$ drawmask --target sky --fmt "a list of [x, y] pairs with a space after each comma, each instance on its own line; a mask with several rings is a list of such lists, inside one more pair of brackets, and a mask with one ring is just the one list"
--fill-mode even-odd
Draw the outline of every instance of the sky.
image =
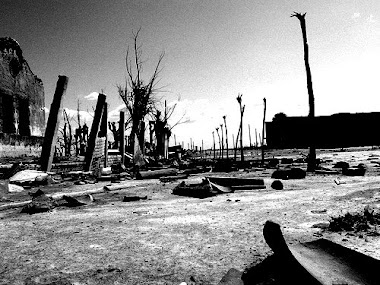
[[[230, 138], [238, 132], [240, 113], [236, 98], [240, 92], [245, 109], [243, 124], [244, 145], [249, 145], [249, 124], [253, 143], [255, 129], [261, 134], [263, 115], [263, 97], [267, 100], [266, 120], [270, 122], [276, 113], [282, 112], [289, 116], [306, 116], [309, 110], [301, 31], [298, 19], [289, 17], [294, 12], [306, 13], [306, 24], [315, 101], [316, 116], [343, 112], [380, 112], [380, 3], [376, 0], [359, 1], [341, 0], [320, 1], [300, 0], [236, 0], [232, 1], [220, 0], [197, 1], [193, 0], [112, 0], [0, 0], [0, 36], [10, 36], [18, 41], [32, 70], [43, 82], [45, 89], [45, 105], [49, 110], [59, 74], [69, 77], [68, 87], [62, 106], [74, 115], [79, 99], [82, 117], [90, 123], [97, 92], [106, 93], [110, 111], [109, 119], [116, 121], [123, 102], [118, 96], [117, 85], [126, 84], [125, 58], [127, 47], [133, 45], [133, 33], [140, 29], [139, 39], [142, 46], [143, 78], [149, 79], [161, 53], [165, 51], [159, 85], [162, 91], [156, 95], [162, 102], [166, 99], [169, 106], [177, 105], [169, 124], [173, 124], [184, 115], [187, 122], [173, 128], [177, 144], [183, 142], [186, 148], [191, 138], [197, 146], [211, 147], [212, 141], [212, 132], [221, 125], [225, 114]], [[174, 145], [174, 135], [169, 142]]]

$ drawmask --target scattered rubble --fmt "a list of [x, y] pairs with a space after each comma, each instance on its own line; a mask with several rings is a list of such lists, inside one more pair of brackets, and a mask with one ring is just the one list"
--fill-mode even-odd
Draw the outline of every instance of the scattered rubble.
[[30, 193], [32, 197], [32, 202], [31, 202], [22, 208], [21, 213], [36, 214], [34, 213], [46, 212], [51, 210], [57, 207], [57, 203], [53, 198], [49, 197], [41, 190], [38, 190], [34, 193]]

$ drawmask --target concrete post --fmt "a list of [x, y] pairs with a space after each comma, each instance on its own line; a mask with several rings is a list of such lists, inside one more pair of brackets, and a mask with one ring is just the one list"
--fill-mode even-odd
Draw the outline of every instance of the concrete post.
[[67, 87], [68, 81], [68, 77], [64, 76], [58, 76], [58, 79], [52, 103], [51, 104], [44, 140], [42, 148], [41, 157], [41, 171], [50, 171], [51, 169], [57, 137], [57, 133], [59, 125], [60, 119], [60, 112], [63, 98], [65, 94]]
[[96, 140], [100, 127], [100, 123], [104, 109], [104, 107], [106, 99], [106, 95], [102, 94], [99, 94], [95, 111], [94, 117], [91, 128], [90, 134], [88, 139], [86, 155], [85, 156], [85, 170], [88, 171], [90, 170], [93, 158], [93, 153], [95, 148]]

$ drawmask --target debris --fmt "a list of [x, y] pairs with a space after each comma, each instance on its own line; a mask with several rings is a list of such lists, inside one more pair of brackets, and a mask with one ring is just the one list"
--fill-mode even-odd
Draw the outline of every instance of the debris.
[[349, 163], [342, 161], [340, 161], [336, 163], [335, 164], [333, 167], [334, 168], [349, 168]]
[[244, 283], [242, 279], [241, 280], [242, 274], [242, 272], [234, 268], [230, 268], [232, 269], [229, 269], [227, 273], [226, 273], [218, 284], [219, 285], [244, 285]]
[[348, 176], [364, 176], [366, 171], [366, 166], [363, 164], [359, 164], [359, 165], [355, 167], [343, 168], [342, 169], [342, 174]]
[[125, 202], [129, 202], [143, 200], [147, 200], [147, 196], [124, 196], [122, 201]]
[[23, 187], [19, 185], [13, 184], [8, 184], [8, 192], [11, 193], [15, 193], [22, 192], [24, 191], [24, 187]]
[[15, 162], [17, 163], [13, 163], [10, 169], [3, 175], [3, 179], [8, 179], [14, 175], [18, 172], [20, 172], [22, 169], [19, 162]]
[[311, 210], [311, 213], [318, 214], [323, 214], [327, 212], [327, 209], [323, 209], [321, 210]]
[[46, 196], [46, 194], [40, 189], [34, 193], [30, 193], [32, 197], [32, 201], [22, 208], [21, 213], [36, 214], [34, 213], [46, 212], [51, 210], [55, 208], [57, 205], [56, 201], [53, 198]]
[[291, 179], [304, 179], [306, 176], [306, 171], [300, 168], [291, 168], [287, 169], [278, 169], [273, 172], [271, 178], [276, 179], [280, 179], [284, 180]]
[[181, 196], [185, 196], [197, 198], [201, 198], [200, 199], [209, 197], [214, 196], [218, 194], [218, 192], [214, 190], [213, 189], [208, 181], [209, 180], [203, 179], [202, 183], [192, 184], [187, 184], [183, 181], [173, 189], [172, 194]]
[[64, 206], [71, 207], [76, 207], [86, 205], [86, 204], [81, 202], [74, 198], [69, 196], [63, 195], [62, 198], [63, 199], [66, 201], [66, 205], [65, 203]]
[[228, 177], [220, 177], [206, 176], [206, 179], [212, 183], [217, 184], [221, 186], [230, 187], [234, 188], [234, 187], [238, 188], [241, 186], [248, 186], [246, 187], [253, 186], [265, 186], [264, 184], [264, 180], [262, 179], [252, 178], [248, 178]]
[[136, 175], [136, 179], [151, 179], [163, 177], [168, 176], [172, 176], [177, 175], [178, 171], [177, 169], [173, 168], [167, 168], [163, 169], [154, 170], [144, 171], [138, 171]]
[[370, 206], [366, 206], [362, 212], [354, 213], [352, 214], [348, 212], [344, 215], [339, 216], [335, 217], [331, 217], [328, 229], [330, 231], [338, 232], [341, 231], [352, 231], [357, 232], [362, 231], [366, 231], [372, 234], [380, 235], [379, 229], [378, 231], [376, 227], [380, 225], [380, 213], [375, 211]]
[[283, 183], [279, 180], [274, 180], [271, 185], [272, 188], [276, 190], [283, 190]]
[[179, 175], [173, 176], [168, 176], [159, 178], [160, 182], [166, 183], [167, 182], [175, 181], [181, 179], [187, 179], [189, 175], [185, 174], [180, 175], [182, 174]]
[[315, 224], [311, 227], [314, 228], [327, 229], [329, 227], [330, 223], [326, 222], [322, 222]]
[[9, 183], [18, 184], [18, 185], [29, 184], [42, 184], [46, 182], [47, 183], [48, 174], [45, 172], [34, 170], [22, 170], [14, 175], [10, 178], [9, 179]]

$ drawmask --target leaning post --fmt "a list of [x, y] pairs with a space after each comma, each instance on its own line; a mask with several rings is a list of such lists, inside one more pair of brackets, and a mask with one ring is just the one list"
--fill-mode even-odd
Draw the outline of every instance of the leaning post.
[[98, 138], [98, 133], [100, 128], [100, 124], [104, 107], [106, 100], [106, 95], [102, 94], [99, 94], [95, 111], [94, 118], [92, 124], [90, 133], [87, 145], [87, 148], [85, 158], [85, 170], [88, 171], [90, 170], [93, 159], [93, 155], [95, 147], [96, 141], [97, 136]]
[[59, 75], [57, 83], [56, 88], [50, 110], [43, 143], [41, 155], [41, 171], [50, 171], [51, 169], [57, 137], [57, 133], [60, 121], [60, 112], [63, 98], [66, 92], [68, 81], [68, 77]]

